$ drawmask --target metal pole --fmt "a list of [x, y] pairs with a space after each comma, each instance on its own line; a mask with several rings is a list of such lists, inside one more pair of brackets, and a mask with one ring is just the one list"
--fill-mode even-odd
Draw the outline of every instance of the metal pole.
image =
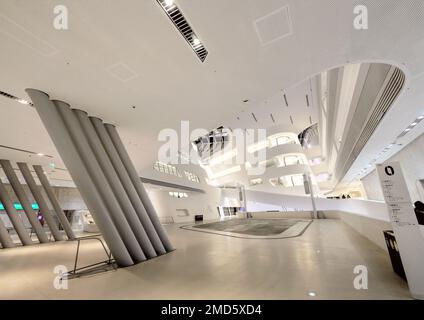
[[128, 174], [142, 202], [150, 219], [156, 230], [167, 252], [174, 250], [174, 249], [163, 227], [160, 222], [157, 214], [149, 197], [133, 164], [114, 126], [110, 124], [105, 124], [105, 127], [119, 155], [122, 162], [125, 167]]
[[19, 200], [30, 223], [38, 238], [40, 243], [45, 243], [50, 242], [40, 222], [37, 217], [36, 213], [33, 209], [21, 184], [9, 160], [0, 160], [0, 163], [16, 195]]
[[69, 239], [74, 239], [76, 238], [71, 226], [62, 209], [44, 172], [42, 166], [38, 165], [33, 165], [33, 167], [39, 180], [47, 195], [49, 200], [52, 205], [55, 212], [59, 220]]
[[135, 210], [132, 205], [110, 160], [108, 155], [105, 150], [100, 139], [88, 117], [87, 113], [83, 111], [74, 109], [73, 111], [77, 118], [82, 128], [86, 138], [90, 145], [98, 161], [100, 166], [114, 193], [120, 205], [125, 216], [137, 239], [139, 244], [148, 258], [152, 258], [157, 256], [155, 249], [143, 225], [139, 219]]
[[33, 103], [35, 108], [66, 166], [81, 194], [107, 244], [119, 266], [129, 266], [134, 264], [134, 263], [117, 230], [113, 223], [106, 206], [102, 200], [98, 192], [83, 160], [76, 147], [55, 105], [49, 100], [49, 96], [43, 92], [33, 89], [26, 89]]
[[111, 139], [107, 132], [101, 119], [90, 117], [91, 122], [95, 129], [107, 154], [108, 158], [112, 163], [114, 170], [118, 176], [126, 194], [135, 210], [137, 215], [150, 239], [155, 249], [158, 254], [165, 254], [166, 251], [156, 230], [142, 203], [140, 198], [115, 148]]
[[26, 163], [18, 163], [17, 164], [25, 180], [35, 199], [39, 206], [41, 213], [45, 219], [53, 236], [56, 241], [62, 241], [64, 240], [63, 236], [59, 230], [53, 217], [42, 194], [33, 177]]
[[311, 199], [313, 210], [313, 214], [315, 219], [319, 218], [318, 217], [316, 206], [314, 195], [313, 187], [311, 179], [309, 174], [307, 174], [307, 177], [310, 188], [310, 193]]
[[146, 258], [119, 204], [117, 199], [98, 162], [84, 134], [80, 124], [77, 118], [70, 108], [68, 104], [62, 101], [53, 101], [74, 142], [76, 147], [84, 162], [103, 201], [106, 205], [109, 213], [128, 251], [135, 262], [145, 261]]
[[6, 189], [1, 180], [0, 181], [0, 199], [8, 215], [10, 220], [12, 223], [23, 245], [29, 245], [33, 244], [33, 243], [18, 214], [17, 210], [15, 209], [13, 204]]

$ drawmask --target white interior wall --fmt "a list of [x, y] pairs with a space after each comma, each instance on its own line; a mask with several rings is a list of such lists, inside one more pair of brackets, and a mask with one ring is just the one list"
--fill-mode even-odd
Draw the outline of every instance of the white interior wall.
[[[424, 191], [420, 185], [418, 180], [424, 179], [424, 134], [413, 141], [392, 157], [386, 162], [391, 162], [396, 161], [400, 162], [411, 198], [413, 202], [420, 200], [424, 202]], [[377, 174], [376, 170], [375, 170], [362, 179], [363, 186], [366, 192], [366, 195], [369, 200], [384, 200], [382, 191]]]
[[88, 208], [87, 207], [82, 198], [77, 188], [53, 187], [54, 191], [57, 198], [63, 210], [85, 210]]
[[157, 212], [162, 221], [166, 221], [170, 216], [175, 223], [188, 222], [194, 222], [194, 216], [200, 214], [204, 215], [204, 220], [215, 220], [219, 219], [219, 214], [217, 209], [219, 197], [219, 190], [215, 188], [210, 188], [207, 193], [180, 191], [188, 194], [188, 198], [177, 198], [169, 195], [169, 190], [163, 190], [151, 189], [147, 191]]
[[[285, 211], [288, 209], [304, 211], [312, 211], [312, 203], [309, 196], [302, 196], [286, 195], [270, 193], [258, 192], [246, 190], [247, 210], [251, 212], [266, 211], [274, 210]], [[385, 202], [355, 199], [335, 199], [315, 198], [317, 210], [322, 211], [341, 211], [346, 212], [383, 221], [389, 221], [388, 211]]]

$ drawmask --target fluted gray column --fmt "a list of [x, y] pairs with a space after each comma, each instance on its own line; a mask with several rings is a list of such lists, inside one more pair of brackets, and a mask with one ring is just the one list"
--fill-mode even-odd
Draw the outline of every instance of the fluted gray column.
[[3, 248], [10, 248], [15, 247], [15, 245], [12, 240], [4, 224], [2, 219], [0, 217], [0, 243], [1, 243]]
[[54, 211], [67, 235], [69, 239], [74, 239], [76, 238], [71, 226], [62, 209], [44, 172], [42, 166], [38, 165], [32, 165], [40, 182], [47, 195], [49, 200], [53, 207]]
[[23, 245], [29, 245], [33, 244], [33, 243], [19, 216], [17, 211], [14, 207], [13, 203], [10, 198], [8, 193], [1, 180], [0, 181], [0, 199], [12, 224], [18, 235]]
[[82, 158], [78, 150], [55, 105], [49, 100], [49, 96], [43, 92], [33, 89], [26, 89], [33, 103], [36, 110], [62, 158], [74, 182], [80, 191], [83, 198], [106, 242], [113, 256], [118, 264], [123, 267], [133, 265], [134, 263], [117, 230], [111, 219], [108, 209], [104, 203]]
[[91, 122], [94, 126], [96, 132], [101, 141], [98, 142], [102, 144], [106, 151], [107, 155], [106, 155], [113, 165], [112, 168], [117, 174], [118, 179], [122, 184], [124, 191], [129, 198], [132, 205], [135, 210], [155, 249], [158, 254], [165, 254], [166, 251], [158, 234], [148, 215], [126, 170], [107, 132], [101, 119], [93, 117], [90, 117]]
[[96, 187], [109, 210], [108, 211], [117, 229], [131, 256], [135, 262], [139, 262], [147, 260], [117, 200], [106, 177], [99, 164], [86, 138], [76, 116], [72, 111], [67, 103], [55, 100], [56, 101], [52, 101], [57, 108], [63, 120], [75, 143], [77, 149], [87, 167], [90, 174]]
[[56, 241], [62, 241], [64, 240], [63, 236], [59, 230], [54, 219], [46, 202], [29, 169], [26, 163], [22, 163], [18, 162], [17, 164], [34, 198], [38, 204], [40, 211], [48, 225], [51, 232], [53, 236]]
[[138, 217], [136, 212], [131, 203], [107, 154], [103, 146], [101, 141], [88, 117], [87, 113], [81, 110], [74, 109], [73, 112], [77, 117], [82, 128], [86, 138], [90, 145], [99, 164], [115, 195], [130, 226], [140, 245], [147, 257], [152, 258], [157, 256], [154, 248], [141, 222]]
[[168, 252], [174, 250], [174, 249], [164, 229], [159, 220], [158, 216], [148, 195], [147, 192], [141, 182], [141, 180], [116, 130], [115, 126], [109, 124], [105, 124], [105, 127], [119, 155], [122, 162], [123, 163], [142, 202], [165, 248]]
[[28, 199], [27, 195], [24, 190], [9, 160], [0, 160], [0, 163], [16, 195], [19, 200], [30, 223], [34, 231], [38, 238], [40, 243], [45, 243], [50, 242], [39, 220]]

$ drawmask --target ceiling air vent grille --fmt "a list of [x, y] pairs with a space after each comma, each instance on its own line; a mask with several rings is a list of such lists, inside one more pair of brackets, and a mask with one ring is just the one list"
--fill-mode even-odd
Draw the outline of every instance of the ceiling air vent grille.
[[[364, 124], [357, 139], [354, 143], [347, 143], [345, 147], [353, 146], [347, 154], [343, 151], [340, 156], [339, 154], [340, 160], [336, 173], [336, 177], [340, 179], [345, 175], [354, 162], [376, 129], [380, 122], [388, 111], [399, 94], [405, 83], [405, 75], [401, 70], [395, 67], [391, 67], [379, 92], [376, 97], [368, 115], [365, 121], [362, 120]], [[352, 130], [352, 125], [351, 123], [350, 135], [351, 137], [356, 136]], [[354, 126], [357, 126], [358, 122], [355, 117], [352, 122]]]
[[208, 54], [207, 50], [197, 36], [189, 24], [181, 11], [178, 7], [174, 2], [170, 0], [156, 0], [159, 4], [187, 42], [198, 57], [202, 63], [204, 62]]
[[391, 106], [393, 102], [396, 98], [400, 92], [404, 84], [405, 76], [403, 72], [399, 68], [395, 68], [375, 107], [370, 115], [366, 124], [360, 136], [355, 145], [353, 152], [354, 156], [357, 157], [373, 133], [384, 116]]

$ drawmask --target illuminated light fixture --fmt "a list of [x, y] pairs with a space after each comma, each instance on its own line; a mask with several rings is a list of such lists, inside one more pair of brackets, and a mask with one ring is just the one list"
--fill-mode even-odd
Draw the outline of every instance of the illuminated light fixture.
[[10, 99], [14, 100], [19, 103], [26, 105], [34, 106], [33, 105], [31, 102], [21, 98], [19, 98], [15, 96], [5, 92], [1, 91], [0, 90], [0, 95]]
[[22, 99], [20, 99], [16, 101], [18, 102], [25, 105], [30, 105], [30, 102], [26, 100]]
[[192, 39], [194, 45], [196, 46], [200, 44], [201, 43], [199, 39], [197, 37], [193, 37], [193, 41]]
[[424, 115], [422, 115], [417, 118], [419, 120], [423, 120], [424, 119]]
[[[14, 208], [19, 211], [23, 210], [23, 208], [21, 204], [16, 202], [17, 203], [13, 203]], [[32, 203], [31, 206], [33, 210], [39, 210], [39, 207], [37, 203]], [[5, 209], [3, 204], [1, 202], [0, 204], [0, 211], [4, 211]]]
[[403, 131], [405, 132], [409, 132], [411, 129], [412, 128], [407, 128]]
[[38, 156], [44, 156], [44, 154], [42, 153], [37, 153]]
[[228, 175], [234, 173], [241, 171], [241, 166], [239, 165], [232, 167], [221, 171], [216, 173], [211, 177], [208, 177], [213, 180], [220, 178]]
[[308, 292], [308, 296], [315, 297], [317, 294], [314, 292]]
[[192, 49], [197, 55], [201, 62], [204, 62], [208, 54], [207, 50], [199, 39], [199, 38], [193, 30], [181, 11], [175, 3], [171, 0], [157, 0], [157, 2], [165, 12], [174, 25], [178, 30]]
[[263, 140], [263, 141], [257, 143], [249, 146], [247, 149], [247, 150], [249, 153], [253, 153], [266, 148], [268, 147], [268, 142], [267, 140]]
[[[212, 166], [219, 164], [225, 163], [227, 164], [226, 160], [230, 160], [233, 158], [237, 155], [237, 149], [233, 149], [233, 150], [225, 152], [219, 155], [213, 156], [212, 157], [209, 161], [209, 165]], [[229, 161], [228, 165], [229, 164], [232, 164], [233, 161]]]

